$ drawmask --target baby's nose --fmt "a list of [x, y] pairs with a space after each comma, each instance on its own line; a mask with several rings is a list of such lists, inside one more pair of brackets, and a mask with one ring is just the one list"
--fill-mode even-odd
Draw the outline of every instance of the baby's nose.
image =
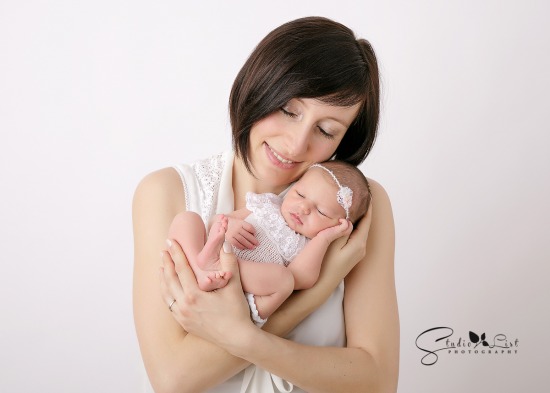
[[311, 209], [308, 202], [303, 201], [300, 205], [300, 213], [306, 215], [310, 214], [311, 210]]

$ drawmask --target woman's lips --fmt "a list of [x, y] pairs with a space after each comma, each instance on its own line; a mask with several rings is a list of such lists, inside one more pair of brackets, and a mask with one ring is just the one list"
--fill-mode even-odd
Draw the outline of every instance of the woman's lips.
[[283, 156], [282, 156], [268, 145], [268, 144], [264, 142], [266, 154], [271, 162], [275, 165], [281, 168], [286, 169], [290, 169], [294, 168], [297, 164], [297, 162], [288, 159]]

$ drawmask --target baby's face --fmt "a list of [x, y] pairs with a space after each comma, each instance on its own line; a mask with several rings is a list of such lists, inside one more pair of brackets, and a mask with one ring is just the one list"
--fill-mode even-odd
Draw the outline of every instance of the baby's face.
[[345, 211], [343, 207], [338, 204], [336, 195], [338, 190], [336, 183], [328, 175], [324, 175], [324, 170], [319, 168], [311, 168], [303, 175], [300, 180], [293, 185], [284, 198], [281, 208], [281, 212], [286, 222], [294, 231], [307, 237], [312, 238], [322, 230], [339, 224], [339, 219], [345, 218]]

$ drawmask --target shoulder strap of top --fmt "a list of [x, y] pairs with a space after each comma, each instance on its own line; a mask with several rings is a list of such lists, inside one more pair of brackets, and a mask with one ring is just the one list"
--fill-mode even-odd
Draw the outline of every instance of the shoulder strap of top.
[[229, 151], [197, 162], [191, 165], [180, 164], [173, 167], [179, 174], [183, 184], [186, 203], [186, 210], [195, 212], [200, 215], [206, 226], [213, 214], [222, 213], [229, 213], [233, 208], [233, 194], [231, 184], [233, 158], [233, 154]]

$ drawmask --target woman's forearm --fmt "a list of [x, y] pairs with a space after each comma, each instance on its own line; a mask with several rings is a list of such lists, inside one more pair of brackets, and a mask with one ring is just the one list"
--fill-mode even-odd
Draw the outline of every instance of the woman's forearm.
[[286, 336], [295, 327], [314, 311], [326, 302], [326, 301], [344, 278], [351, 268], [340, 266], [328, 266], [328, 264], [323, 264], [319, 278], [312, 288], [305, 290], [295, 291], [275, 312], [268, 320], [263, 329], [280, 337]]
[[[181, 327], [173, 320], [169, 318], [169, 326], [161, 327], [165, 324], [158, 322], [167, 316], [171, 317], [162, 302], [143, 315], [143, 321], [136, 320], [139, 334], [144, 336], [140, 340], [143, 355], [152, 384], [157, 392], [194, 392], [201, 391], [220, 384], [246, 367], [250, 363], [240, 358], [231, 355], [225, 350], [192, 334], [186, 334]], [[314, 288], [296, 293], [289, 301], [291, 305], [285, 306], [271, 317], [265, 327], [266, 331], [278, 335], [285, 335], [328, 298], [340, 281], [332, 275], [323, 275]], [[168, 275], [176, 275], [173, 264], [167, 263], [165, 268]], [[151, 324], [151, 313], [162, 313], [155, 319], [157, 324]], [[256, 331], [260, 330], [250, 324], [251, 328]], [[230, 341], [234, 335], [228, 335]], [[135, 300], [140, 300], [139, 294]], [[142, 312], [137, 312], [138, 318]], [[157, 333], [152, 332], [151, 329], [155, 329]], [[142, 328], [147, 325], [147, 329]]]
[[250, 337], [248, 346], [229, 349], [247, 360], [296, 385], [308, 392], [325, 392], [330, 393], [343, 392], [347, 393], [360, 392], [378, 392], [379, 381], [378, 379], [379, 371], [376, 363], [371, 355], [363, 349], [357, 348], [322, 347], [304, 345], [259, 331]]
[[[170, 177], [168, 182], [174, 186], [168, 188], [166, 180], [158, 184], [157, 176], [147, 179], [136, 193], [134, 209], [135, 242], [134, 297], [134, 315], [140, 347], [146, 368], [152, 384], [156, 392], [198, 392], [219, 384], [231, 377], [247, 366], [250, 362], [229, 354], [225, 349], [226, 345], [219, 346], [198, 337], [200, 330], [196, 330], [195, 335], [187, 334], [174, 318], [175, 314], [168, 311], [168, 306], [175, 297], [173, 293], [162, 298], [158, 295], [159, 291], [158, 265], [154, 262], [158, 257], [158, 252], [164, 242], [166, 230], [176, 212], [183, 210], [179, 204], [170, 209], [159, 210], [156, 206], [166, 206], [173, 195], [178, 193], [179, 179], [170, 172], [165, 171], [159, 175]], [[278, 336], [284, 336], [327, 299], [352, 267], [341, 263], [332, 263], [323, 267], [319, 280], [313, 288], [298, 292], [289, 298], [283, 306], [271, 316], [264, 329]], [[327, 256], [334, 252], [344, 257], [340, 260], [354, 259], [336, 247], [330, 246]], [[179, 285], [178, 276], [173, 269], [170, 283]], [[229, 339], [233, 339], [233, 330], [225, 334]], [[259, 330], [250, 323], [250, 329]], [[181, 251], [177, 255], [184, 257]]]
[[247, 362], [231, 355], [219, 347], [195, 336], [188, 334], [174, 319], [168, 308], [168, 303], [161, 296], [159, 285], [159, 252], [165, 245], [167, 230], [176, 214], [185, 209], [185, 201], [181, 181], [177, 172], [169, 168], [154, 173], [144, 178], [136, 190], [133, 206], [134, 237], [135, 241], [134, 256], [134, 319], [141, 352], [150, 381], [156, 392], [197, 392], [219, 384], [245, 367]]
[[[315, 284], [310, 288], [306, 290], [297, 291], [282, 304], [279, 308], [268, 320], [263, 329], [280, 337], [286, 336], [298, 324], [315, 310], [325, 303], [333, 292], [361, 258], [363, 251], [355, 246], [352, 246], [347, 238], [343, 237], [333, 242], [329, 247], [324, 256], [319, 277]], [[364, 221], [356, 232], [362, 232], [357, 237], [362, 239], [366, 239], [370, 222]], [[361, 245], [363, 241], [354, 243]]]
[[246, 361], [232, 355], [219, 347], [189, 333], [182, 341], [174, 344], [170, 352], [157, 353], [162, 360], [158, 358], [149, 366], [148, 372], [151, 383], [157, 393], [191, 393], [203, 391], [220, 384], [238, 373], [250, 364]]
[[[310, 392], [345, 392], [394, 393], [397, 387], [399, 356], [399, 323], [393, 270], [394, 248], [394, 228], [390, 202], [385, 192], [378, 184], [374, 184], [373, 189], [377, 203], [369, 239], [360, 262], [346, 275], [344, 306], [347, 344], [346, 348], [308, 346], [279, 338], [261, 331], [240, 332], [244, 336], [234, 338], [233, 342], [223, 345], [229, 352], [249, 361]], [[334, 257], [334, 248], [328, 252], [323, 268], [341, 273], [350, 267], [344, 266], [348, 256], [344, 250], [335, 252], [339, 258]], [[330, 275], [325, 273], [319, 281], [321, 286], [330, 281]], [[360, 223], [357, 229], [360, 233], [368, 228]]]
[[380, 370], [378, 364], [370, 353], [361, 346], [341, 348], [336, 347], [310, 346], [279, 338], [290, 332], [291, 328], [287, 328], [287, 322], [291, 320], [300, 322], [310, 313], [323, 304], [350, 269], [340, 264], [324, 264], [320, 279], [312, 289], [297, 292], [267, 321], [265, 331], [256, 330], [246, 334], [247, 338], [240, 341], [236, 338], [233, 347], [227, 347], [228, 351], [292, 383], [309, 392], [384, 392], [379, 376], [384, 374], [384, 370]]
[[[202, 391], [222, 383], [248, 366], [250, 362], [234, 355], [211, 343], [191, 334], [187, 334], [176, 340], [166, 340], [163, 345], [155, 344], [154, 351], [148, 358], [156, 359], [147, 366], [148, 373], [156, 392], [193, 392]], [[307, 316], [306, 312], [315, 309], [319, 302], [319, 295], [325, 298], [330, 295], [330, 291], [324, 296], [318, 288], [310, 294], [302, 290], [297, 299], [293, 299], [291, 307], [285, 307], [286, 311], [271, 317], [265, 327], [265, 331], [272, 333], [268, 336], [284, 335], [291, 331], [297, 324]], [[281, 339], [284, 343], [289, 340]], [[270, 323], [272, 317], [274, 323]]]

